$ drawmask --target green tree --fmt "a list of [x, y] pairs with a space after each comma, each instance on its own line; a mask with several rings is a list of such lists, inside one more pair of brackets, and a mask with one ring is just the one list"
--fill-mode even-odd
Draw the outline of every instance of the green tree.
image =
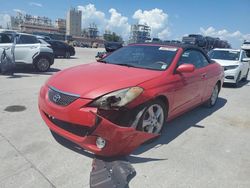
[[122, 42], [122, 40], [123, 40], [121, 36], [118, 35], [114, 32], [111, 33], [110, 31], [105, 31], [104, 35], [103, 36], [106, 41], [113, 42]]

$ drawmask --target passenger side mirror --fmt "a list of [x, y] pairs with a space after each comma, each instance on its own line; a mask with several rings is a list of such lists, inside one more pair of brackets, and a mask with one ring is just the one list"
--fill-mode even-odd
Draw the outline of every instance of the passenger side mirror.
[[250, 62], [250, 58], [244, 58], [243, 57], [242, 62]]
[[195, 66], [192, 64], [183, 64], [179, 66], [178, 67], [176, 70], [177, 72], [182, 73], [190, 73], [194, 71], [195, 70]]

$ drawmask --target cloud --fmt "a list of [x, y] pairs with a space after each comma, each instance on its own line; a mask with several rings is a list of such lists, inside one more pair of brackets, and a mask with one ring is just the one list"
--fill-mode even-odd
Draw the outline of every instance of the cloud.
[[[83, 6], [78, 6], [78, 10], [82, 10], [82, 24], [83, 28], [87, 28], [90, 24], [95, 23], [98, 27], [101, 35], [105, 30], [109, 30], [113, 32], [113, 31], [120, 35], [126, 40], [129, 38], [131, 24], [129, 23], [129, 19], [113, 8], [109, 8], [109, 15], [106, 15], [103, 11], [97, 10], [94, 4], [90, 4]], [[168, 26], [168, 14], [163, 11], [163, 10], [155, 8], [156, 9], [142, 11], [141, 9], [135, 11], [132, 17], [133, 19], [137, 20], [138, 23], [142, 24], [146, 24], [150, 26], [152, 30], [152, 37], [158, 37], [162, 39], [165, 39], [171, 35], [170, 30]]]
[[109, 12], [111, 15], [107, 22], [108, 23], [106, 27], [106, 29], [113, 31], [120, 34], [125, 38], [128, 39], [130, 30], [130, 26], [128, 22], [128, 18], [123, 16], [115, 9], [111, 8], [109, 11]]
[[168, 26], [168, 14], [163, 11], [162, 9], [155, 8], [151, 10], [145, 10], [143, 11], [140, 9], [136, 11], [135, 12], [133, 16], [134, 19], [138, 20], [138, 23], [141, 24], [146, 24], [150, 26], [152, 31], [152, 37], [158, 37], [162, 39], [165, 39], [171, 35], [170, 30]]
[[98, 27], [99, 31], [103, 34], [105, 30], [111, 30], [109, 31], [115, 32], [119, 35], [123, 35], [121, 36], [125, 39], [128, 39], [130, 26], [128, 23], [128, 18], [121, 15], [116, 9], [112, 8], [109, 10], [110, 16], [108, 19], [105, 13], [96, 9], [95, 5], [91, 4], [89, 4], [85, 6], [78, 6], [78, 10], [82, 10], [82, 24], [83, 28], [87, 28], [90, 24], [95, 23]]
[[0, 26], [4, 27], [2, 28], [7, 28], [7, 26], [10, 26], [11, 19], [10, 15], [6, 14], [0, 14]]
[[89, 27], [90, 24], [94, 23], [102, 30], [105, 25], [105, 13], [102, 12], [97, 10], [93, 4], [89, 4], [85, 6], [78, 6], [78, 10], [81, 10], [82, 12], [82, 24], [83, 28], [85, 28]]
[[29, 5], [31, 6], [42, 7], [44, 6], [40, 3], [34, 2], [30, 2]]
[[235, 46], [240, 46], [243, 41], [246, 40], [250, 40], [250, 34], [244, 34], [239, 31], [239, 30], [232, 32], [231, 32], [226, 29], [217, 30], [213, 27], [211, 26], [206, 29], [202, 27], [200, 27], [200, 33], [207, 36], [218, 37], [224, 40], [227, 40], [234, 43]]
[[26, 14], [26, 12], [22, 10], [18, 9], [13, 9], [14, 12], [22, 14]]
[[219, 30], [217, 30], [213, 27], [209, 27], [206, 29], [205, 30], [202, 26], [200, 29], [200, 31], [201, 33], [208, 36], [218, 37], [222, 39], [226, 39], [235, 38], [241, 40], [250, 40], [250, 34], [244, 34], [242, 33], [238, 30], [233, 32], [229, 32], [229, 31], [225, 29]]

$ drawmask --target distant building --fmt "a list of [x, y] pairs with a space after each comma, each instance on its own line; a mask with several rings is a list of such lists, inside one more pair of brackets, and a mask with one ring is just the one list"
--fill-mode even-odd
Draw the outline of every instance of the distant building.
[[99, 32], [97, 27], [95, 23], [91, 23], [93, 24], [90, 24], [88, 28], [83, 29], [82, 34], [83, 37], [88, 38], [94, 39], [98, 38], [98, 32]]
[[57, 28], [52, 24], [52, 20], [46, 17], [34, 16], [26, 14], [20, 13], [16, 13], [18, 14], [14, 17], [13, 15], [11, 18], [11, 29], [18, 30], [22, 32], [32, 33], [36, 32], [55, 33], [59, 33]]
[[150, 34], [151, 30], [150, 26], [142, 24], [135, 24], [131, 26], [130, 36], [129, 43], [140, 43], [144, 42], [149, 39], [150, 39]]
[[66, 23], [66, 35], [77, 36], [81, 36], [81, 24], [82, 12], [78, 10], [77, 11], [74, 7], [74, 9], [70, 9], [67, 14]]
[[55, 20], [55, 25], [58, 30], [59, 33], [65, 34], [66, 32], [66, 19], [59, 18]]

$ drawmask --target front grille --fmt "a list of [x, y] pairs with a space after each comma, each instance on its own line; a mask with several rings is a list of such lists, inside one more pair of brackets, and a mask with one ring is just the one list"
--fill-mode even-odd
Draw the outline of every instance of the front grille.
[[74, 101], [80, 97], [77, 95], [66, 93], [58, 90], [54, 88], [49, 88], [48, 93], [49, 100], [54, 103], [61, 106], [66, 106], [70, 104]]
[[60, 120], [48, 115], [49, 114], [45, 114], [47, 117], [52, 123], [60, 128], [65, 130], [69, 132], [78, 136], [79, 136], [83, 137], [87, 135], [92, 131], [91, 127], [89, 127], [81, 125], [71, 123]]

